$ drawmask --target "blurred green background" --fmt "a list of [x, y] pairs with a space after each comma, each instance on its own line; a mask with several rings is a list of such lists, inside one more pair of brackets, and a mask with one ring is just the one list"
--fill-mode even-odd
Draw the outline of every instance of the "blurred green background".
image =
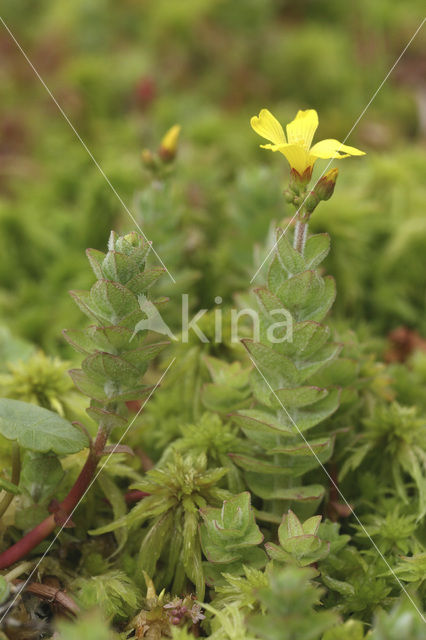
[[[178, 282], [174, 287], [166, 275], [158, 293], [171, 296], [167, 320], [178, 328], [180, 292], [190, 292], [192, 307], [212, 307], [218, 294], [229, 304], [235, 292], [247, 290], [273, 225], [293, 215], [281, 194], [289, 172], [285, 159], [259, 149], [260, 140], [249, 128], [249, 118], [266, 106], [285, 124], [299, 109], [316, 108], [321, 119], [317, 140], [329, 137], [344, 139], [422, 20], [425, 5], [419, 0], [398, 3], [391, 0], [360, 0], [350, 3], [333, 0], [185, 0], [75, 0], [3, 1], [1, 15]], [[85, 247], [104, 249], [111, 228], [121, 231], [134, 229], [133, 223], [31, 69], [4, 26], [0, 26], [0, 321], [17, 337], [33, 342], [53, 354], [69, 355], [60, 330], [86, 322], [66, 291], [89, 286], [92, 280], [84, 254]], [[340, 174], [334, 198], [314, 212], [313, 230], [330, 232], [334, 245], [326, 268], [337, 277], [338, 297], [334, 313], [354, 326], [367, 325], [373, 335], [382, 336], [402, 324], [426, 334], [426, 220], [425, 145], [426, 123], [426, 31], [423, 27], [347, 141], [367, 151], [366, 158], [349, 159], [339, 164]], [[165, 131], [176, 122], [182, 126], [178, 157], [174, 167], [163, 181], [153, 180], [140, 161], [142, 148], [156, 149]], [[265, 267], [255, 282], [265, 277]], [[3, 337], [3, 353], [9, 338]]]

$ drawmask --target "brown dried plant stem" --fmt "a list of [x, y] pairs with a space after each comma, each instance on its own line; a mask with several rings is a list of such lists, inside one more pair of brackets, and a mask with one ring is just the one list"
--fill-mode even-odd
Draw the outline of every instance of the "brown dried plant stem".
[[[106, 444], [108, 435], [105, 429], [100, 425], [95, 441], [91, 447], [85, 463], [75, 483], [63, 501], [58, 505], [57, 512], [63, 514], [63, 527], [70, 519], [70, 515], [86, 492], [93, 478], [98, 464], [103, 454], [104, 448]], [[57, 517], [53, 513], [30, 531], [11, 547], [0, 554], [0, 569], [4, 569], [21, 560], [51, 534], [57, 525]]]
[[64, 610], [75, 616], [80, 612], [80, 609], [72, 597], [60, 589], [46, 584], [34, 582], [28, 584], [24, 581], [17, 580], [13, 583], [19, 587], [23, 584], [23, 590], [51, 603], [61, 606]]

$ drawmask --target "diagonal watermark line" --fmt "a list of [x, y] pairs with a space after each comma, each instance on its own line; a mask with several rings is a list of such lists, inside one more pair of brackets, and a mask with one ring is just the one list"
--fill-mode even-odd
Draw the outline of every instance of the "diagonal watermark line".
[[19, 592], [17, 593], [0, 619], [0, 625], [20, 595], [36, 572], [42, 561], [49, 552], [79, 506], [82, 501], [90, 490], [114, 453], [150, 399], [163, 380], [176, 359], [176, 357], [174, 357], [169, 364], [151, 391], [134, 417], [129, 424], [117, 443], [115, 443], [114, 447], [96, 473], [89, 485], [56, 534], [46, 550], [38, 561], [25, 581], [20, 587]]
[[[122, 206], [145, 240], [149, 241], [142, 229], [133, 215], [100, 165], [84, 141], [67, 115], [38, 71], [35, 67], [26, 53], [2, 17], [0, 15], [0, 21], [21, 53], [44, 88], [81, 144], [91, 159]], [[154, 248], [151, 242], [151, 247], [152, 251], [173, 282], [176, 283], [176, 281], [169, 271], [161, 258]]]
[[[393, 71], [425, 23], [426, 18], [424, 18], [396, 60], [366, 105], [339, 147], [337, 153], [343, 145], [344, 145], [378, 94]], [[251, 285], [275, 249], [279, 241], [278, 239], [272, 247], [258, 268], [250, 281]], [[306, 201], [309, 196], [309, 193], [303, 201], [295, 213], [287, 224], [282, 234], [280, 235], [284, 235], [301, 210]], [[313, 190], [332, 164], [334, 159], [331, 159], [315, 183], [311, 190]]]
[[293, 425], [308, 447], [310, 451], [315, 458], [334, 487], [354, 517], [358, 524], [373, 546], [382, 560], [386, 565], [402, 590], [418, 613], [423, 622], [426, 622], [426, 620], [418, 607], [378, 547], [362, 523], [352, 507], [348, 502], [336, 483], [333, 479], [304, 435], [286, 408], [281, 401], [257, 364], [250, 353], [249, 355], [250, 359], [264, 381], [267, 385]]

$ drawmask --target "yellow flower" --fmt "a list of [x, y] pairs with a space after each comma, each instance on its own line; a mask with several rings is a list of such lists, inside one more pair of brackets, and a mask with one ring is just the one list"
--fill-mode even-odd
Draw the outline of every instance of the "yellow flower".
[[345, 145], [334, 139], [325, 139], [311, 146], [314, 135], [318, 125], [318, 116], [315, 109], [299, 110], [294, 120], [286, 126], [287, 138], [281, 125], [268, 109], [262, 109], [258, 116], [253, 116], [250, 122], [254, 131], [271, 142], [272, 144], [261, 145], [262, 148], [279, 151], [286, 157], [292, 169], [302, 176], [311, 177], [313, 167], [317, 159], [344, 158], [349, 156], [364, 155], [364, 152], [350, 146]]
[[160, 157], [164, 160], [168, 161], [173, 159], [177, 152], [179, 134], [182, 126], [175, 124], [168, 130], [164, 136], [161, 141], [159, 152]]

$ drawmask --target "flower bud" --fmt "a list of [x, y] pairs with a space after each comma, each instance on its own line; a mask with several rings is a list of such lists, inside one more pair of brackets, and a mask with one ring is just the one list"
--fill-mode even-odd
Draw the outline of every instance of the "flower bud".
[[329, 199], [333, 194], [338, 174], [338, 168], [333, 168], [322, 176], [315, 188], [315, 191], [320, 201], [325, 201]]
[[181, 128], [180, 125], [175, 124], [166, 133], [162, 139], [158, 153], [161, 159], [165, 162], [170, 162], [176, 157], [178, 145], [178, 140]]
[[156, 166], [156, 160], [152, 152], [148, 149], [143, 149], [141, 154], [141, 158], [143, 163], [147, 169], [154, 169]]
[[319, 203], [320, 199], [315, 189], [314, 191], [310, 191], [305, 200], [305, 207], [308, 214], [311, 214]]
[[133, 247], [138, 247], [143, 243], [143, 239], [139, 235], [137, 232], [133, 231], [122, 237], [124, 241], [125, 241]]
[[294, 199], [294, 192], [289, 189], [285, 189], [283, 192], [286, 202], [291, 203], [289, 204], [293, 203]]

